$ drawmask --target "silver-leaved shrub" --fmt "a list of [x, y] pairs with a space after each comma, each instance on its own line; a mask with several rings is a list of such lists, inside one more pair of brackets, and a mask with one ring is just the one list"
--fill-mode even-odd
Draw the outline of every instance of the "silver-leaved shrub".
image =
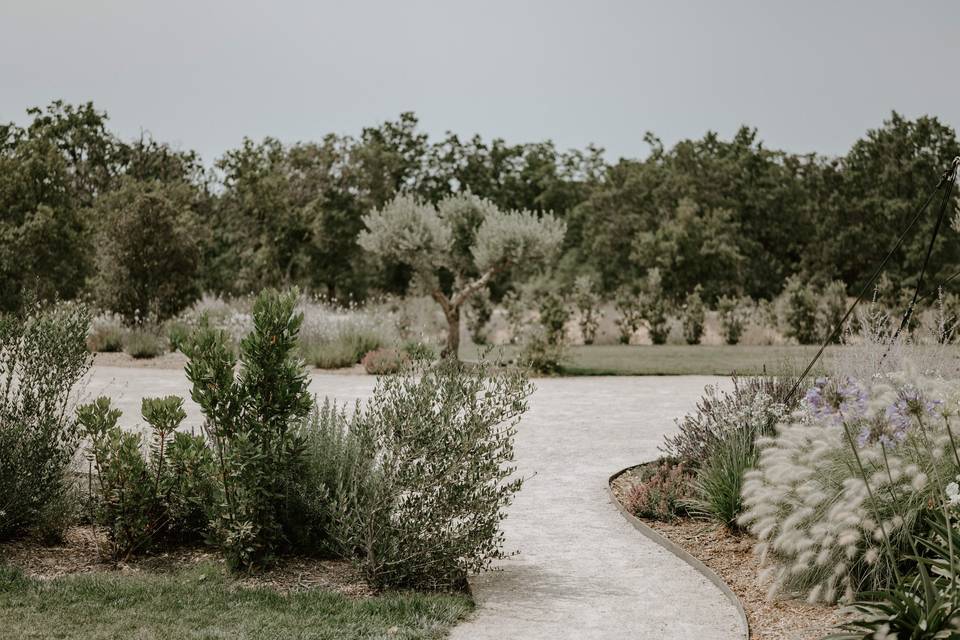
[[381, 377], [370, 401], [356, 409], [348, 427], [341, 413], [339, 428], [322, 426], [338, 414], [329, 411], [319, 423], [323, 443], [339, 442], [336, 447], [324, 446], [326, 460], [334, 449], [344, 452], [339, 461], [321, 461], [328, 489], [330, 516], [326, 521], [336, 548], [352, 552], [369, 583], [379, 587], [443, 589], [463, 586], [467, 574], [487, 569], [492, 561], [505, 555], [501, 525], [506, 509], [523, 482], [515, 475], [513, 441], [518, 422], [525, 411], [532, 387], [522, 374], [446, 358], [433, 365], [419, 361], [398, 375]]

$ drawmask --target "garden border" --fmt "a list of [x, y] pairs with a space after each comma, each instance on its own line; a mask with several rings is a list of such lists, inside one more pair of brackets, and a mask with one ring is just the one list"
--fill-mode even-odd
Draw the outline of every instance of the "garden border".
[[620, 475], [650, 462], [630, 466], [616, 472], [608, 478], [606, 490], [609, 498], [627, 522], [647, 538], [656, 543], [689, 565], [716, 586], [735, 607], [742, 627], [744, 640], [750, 640], [752, 635], [748, 619], [740, 599], [718, 575], [701, 561], [679, 546], [646, 524], [629, 512], [615, 495], [612, 488], [613, 483]]

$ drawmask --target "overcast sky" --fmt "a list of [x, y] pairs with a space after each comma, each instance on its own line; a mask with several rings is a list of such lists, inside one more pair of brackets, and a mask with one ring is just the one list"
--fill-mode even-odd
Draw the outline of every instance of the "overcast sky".
[[438, 137], [446, 131], [522, 142], [552, 139], [561, 147], [603, 146], [611, 158], [646, 155], [643, 133], [652, 130], [668, 144], [713, 130], [728, 138], [743, 122], [756, 127], [767, 145], [802, 152], [843, 153], [866, 129], [878, 126], [893, 108], [911, 117], [931, 113], [956, 128], [960, 123], [960, 87], [956, 81], [960, 33], [960, 6], [950, 2], [771, 1], [761, 2], [525, 1], [474, 0], [384, 1], [121, 0], [0, 0], [0, 120], [24, 122], [23, 109], [59, 98], [74, 102], [91, 100], [109, 113], [113, 129], [128, 138], [144, 130], [179, 147], [197, 149], [208, 161], [247, 137], [275, 136], [285, 141], [317, 139], [327, 132], [352, 134], [407, 110], [416, 111], [425, 130]]

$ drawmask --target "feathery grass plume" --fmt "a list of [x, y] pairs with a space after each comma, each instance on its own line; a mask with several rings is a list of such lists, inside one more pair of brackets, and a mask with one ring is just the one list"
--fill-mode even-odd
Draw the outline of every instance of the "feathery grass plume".
[[944, 480], [956, 477], [960, 463], [952, 453], [949, 420], [957, 415], [960, 384], [923, 376], [913, 369], [898, 373], [888, 371], [863, 384], [850, 377], [818, 380], [807, 394], [802, 410], [777, 427], [776, 435], [759, 439], [760, 456], [757, 467], [745, 475], [743, 497], [746, 508], [740, 521], [759, 538], [758, 550], [768, 567], [772, 590], [827, 601], [846, 598], [857, 592], [887, 588], [897, 576], [901, 565], [910, 563], [912, 537], [930, 505], [943, 500]]

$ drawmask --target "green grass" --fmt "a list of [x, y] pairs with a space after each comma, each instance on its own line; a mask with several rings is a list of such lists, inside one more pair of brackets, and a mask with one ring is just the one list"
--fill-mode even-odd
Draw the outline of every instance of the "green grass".
[[290, 639], [343, 640], [385, 638], [409, 640], [444, 638], [449, 628], [473, 608], [468, 596], [444, 594], [390, 593], [367, 599], [350, 599], [335, 593], [313, 590], [284, 595], [271, 590], [239, 588], [221, 568], [208, 563], [172, 573], [123, 575], [100, 573], [72, 576], [49, 581], [37, 581], [23, 577], [18, 571], [0, 566], [0, 637], [21, 640], [54, 638], [94, 640], [121, 639], [153, 640], [206, 639], [271, 640]]
[[[592, 345], [570, 347], [568, 364], [563, 369], [563, 375], [680, 375], [691, 374], [714, 375], [729, 375], [734, 372], [744, 375], [761, 374], [765, 367], [770, 371], [777, 371], [785, 362], [804, 367], [820, 347], [814, 346], [670, 345], [653, 346], [649, 345]], [[472, 345], [466, 345], [460, 353], [463, 358], [470, 360], [477, 358], [478, 350]], [[512, 358], [516, 352], [516, 347], [497, 347], [491, 354], [493, 358], [501, 348], [504, 359]], [[824, 357], [829, 358], [834, 348], [829, 348]]]

